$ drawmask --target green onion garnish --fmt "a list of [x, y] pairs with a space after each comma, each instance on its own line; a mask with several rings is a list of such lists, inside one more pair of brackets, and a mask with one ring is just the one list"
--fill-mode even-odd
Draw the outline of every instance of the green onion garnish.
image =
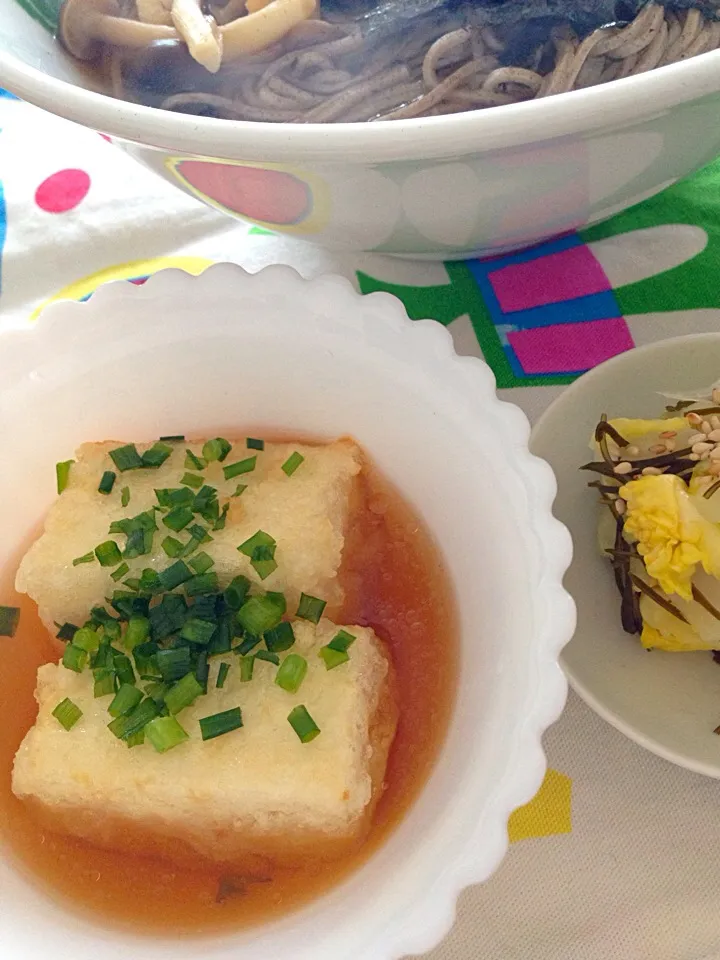
[[348, 653], [333, 649], [328, 645], [321, 648], [318, 654], [323, 660], [327, 670], [331, 670], [350, 660]]
[[172, 682], [178, 680], [187, 674], [191, 667], [190, 654], [190, 649], [186, 646], [167, 649], [162, 649], [158, 651], [155, 657], [157, 663], [163, 680], [166, 682]]
[[294, 632], [291, 624], [286, 621], [282, 621], [275, 627], [264, 633], [264, 639], [268, 650], [272, 652], [282, 652], [292, 647], [295, 642]]
[[188, 565], [181, 560], [178, 560], [160, 573], [159, 577], [162, 588], [167, 591], [171, 591], [176, 587], [192, 578], [193, 574]]
[[304, 461], [305, 458], [298, 452], [294, 451], [290, 456], [282, 465], [281, 468], [285, 474], [289, 477], [293, 474]]
[[162, 522], [170, 529], [177, 533], [182, 530], [193, 521], [193, 512], [187, 507], [175, 507], [167, 514], [162, 518]]
[[169, 436], [162, 436], [158, 439], [162, 442], [185, 442], [185, 435], [171, 435]]
[[307, 672], [307, 662], [304, 658], [297, 654], [291, 652], [282, 662], [275, 678], [275, 683], [285, 690], [290, 693], [296, 693], [300, 687], [304, 679]]
[[94, 671], [101, 669], [105, 669], [114, 673], [114, 650], [109, 639], [103, 636], [97, 651], [91, 656], [91, 666]]
[[303, 593], [301, 595], [296, 616], [317, 624], [321, 617], [326, 605], [326, 601]]
[[142, 616], [132, 616], [128, 622], [124, 638], [124, 646], [131, 651], [140, 644], [144, 643], [148, 640], [150, 633], [150, 620]]
[[65, 648], [62, 661], [64, 667], [78, 673], [82, 672], [87, 663], [88, 657], [88, 652], [72, 643], [68, 643]]
[[180, 483], [194, 489], [198, 489], [202, 487], [203, 483], [203, 478], [194, 473], [186, 472], [181, 479]]
[[273, 537], [259, 529], [254, 535], [237, 547], [238, 551], [251, 558], [255, 550], [258, 546], [268, 546], [272, 547], [276, 546], [276, 542]]
[[192, 607], [192, 615], [208, 621], [217, 622], [218, 608], [218, 603], [222, 598], [217, 594], [205, 594], [196, 598]]
[[290, 713], [287, 718], [292, 727], [302, 743], [308, 743], [317, 737], [321, 732], [304, 705], [297, 705]]
[[122, 561], [122, 555], [116, 541], [108, 540], [98, 545], [95, 549], [95, 554], [102, 567], [106, 567], [115, 566]]
[[115, 718], [131, 713], [136, 708], [143, 698], [142, 692], [136, 687], [127, 683], [123, 683], [119, 688], [108, 708], [108, 713]]
[[234, 648], [233, 652], [241, 656], [245, 656], [260, 643], [262, 638], [258, 636], [253, 636], [251, 635], [246, 637], [238, 646]]
[[187, 605], [183, 596], [176, 594], [166, 594], [160, 603], [149, 610], [149, 615], [153, 640], [158, 641], [164, 640], [172, 634], [180, 630], [187, 616]]
[[215, 522], [212, 527], [213, 531], [218, 531], [224, 529], [226, 525], [226, 521], [230, 506], [227, 502], [223, 507], [221, 512], [218, 518]]
[[100, 645], [100, 636], [98, 632], [88, 627], [84, 627], [76, 632], [72, 642], [74, 646], [78, 647], [88, 653], [96, 651]]
[[190, 450], [186, 448], [186, 455], [184, 463], [184, 468], [191, 470], [203, 470], [206, 466], [205, 460], [197, 456]]
[[216, 624], [194, 617], [190, 617], [184, 624], [180, 634], [181, 638], [195, 644], [204, 646], [208, 644], [214, 633], [216, 628]]
[[275, 546], [258, 545], [252, 553], [251, 564], [262, 581], [269, 576], [277, 569], [278, 565], [275, 559]]
[[235, 497], [241, 496], [243, 492], [247, 489], [247, 484], [238, 484], [234, 492], [229, 496]]
[[215, 561], [205, 552], [201, 552], [188, 561], [189, 565], [196, 574], [202, 574], [206, 572], [214, 565]]
[[274, 603], [278, 609], [281, 615], [284, 615], [287, 609], [287, 604], [285, 596], [282, 592], [276, 591], [268, 591], [265, 595], [267, 599]]
[[82, 710], [68, 698], [66, 698], [58, 704], [52, 712], [52, 714], [60, 723], [66, 731], [70, 731], [82, 716]]
[[129, 504], [130, 500], [130, 490], [128, 486], [124, 486], [121, 491], [121, 505], [124, 509]]
[[240, 682], [248, 682], [252, 680], [254, 668], [254, 656], [242, 656], [240, 659]]
[[200, 719], [201, 736], [204, 741], [223, 735], [239, 728], [243, 726], [241, 711], [239, 707], [238, 707]]
[[192, 503], [192, 508], [194, 513], [199, 513], [209, 522], [215, 519], [219, 513], [219, 509], [217, 503], [217, 489], [205, 483], [194, 496]]
[[207, 693], [208, 680], [209, 676], [209, 666], [207, 650], [203, 650], [198, 654], [195, 672], [196, 679], [203, 689], [203, 693]]
[[165, 702], [165, 697], [169, 690], [168, 685], [160, 681], [151, 681], [145, 688], [145, 692], [148, 697], [154, 700], [157, 706], [162, 706]]
[[279, 656], [276, 653], [260, 649], [254, 656], [255, 659], [262, 660], [278, 666], [280, 662]]
[[125, 738], [125, 742], [128, 748], [138, 746], [143, 744], [145, 740], [145, 734], [143, 728], [141, 730]]
[[144, 728], [144, 733], [157, 752], [164, 753], [190, 738], [189, 736], [174, 716], [160, 716], [150, 721]]
[[213, 538], [208, 533], [206, 529], [202, 525], [194, 523], [190, 526], [187, 531], [191, 538], [199, 545], [203, 543], [211, 542]]
[[156, 657], [158, 650], [158, 645], [152, 641], [148, 641], [135, 647], [132, 651], [136, 669], [138, 673], [141, 677], [150, 675], [155, 679], [161, 679]]
[[110, 456], [119, 471], [122, 472], [133, 469], [140, 469], [143, 465], [143, 461], [134, 444], [128, 444], [110, 451]]
[[151, 568], [144, 568], [140, 578], [139, 587], [140, 591], [152, 594], [162, 592], [162, 585], [159, 574]]
[[123, 562], [118, 568], [111, 573], [111, 578], [115, 581], [121, 580], [129, 571], [129, 567], [127, 563]]
[[227, 587], [224, 593], [225, 602], [230, 609], [238, 611], [244, 602], [250, 587], [250, 582], [248, 578], [243, 576], [236, 576]]
[[216, 688], [220, 689], [224, 687], [225, 682], [230, 669], [230, 664], [226, 662], [221, 662], [218, 672], [216, 682]]
[[202, 451], [203, 458], [209, 463], [213, 461], [224, 461], [232, 449], [232, 445], [224, 438], [219, 437], [208, 441], [204, 445]]
[[181, 554], [184, 548], [184, 544], [178, 539], [168, 536], [161, 542], [161, 547], [170, 558], [176, 558]]
[[[19, 608], [8, 606], [0, 606], [0, 636], [14, 637], [19, 622], [20, 614]], [[61, 627], [60, 632], [63, 632], [64, 627]]]
[[74, 459], [56, 463], [56, 473], [57, 491], [59, 495], [65, 490], [68, 485], [71, 467], [75, 463]]
[[264, 440], [260, 439], [252, 438], [248, 437], [246, 440], [246, 447], [249, 449], [253, 449], [261, 451], [264, 450], [265, 444]]
[[257, 457], [253, 456], [223, 467], [223, 472], [225, 480], [229, 480], [243, 474], [251, 472], [255, 469]]
[[194, 499], [194, 495], [191, 490], [186, 487], [178, 488], [155, 488], [155, 494], [158, 502], [161, 507], [169, 509], [175, 507], [190, 507]]
[[[218, 654], [230, 652], [232, 640], [232, 621], [230, 615], [225, 615], [219, 621], [207, 649], [208, 656], [214, 656]], [[197, 603], [193, 609], [195, 610]]]
[[146, 468], [158, 468], [169, 458], [173, 451], [171, 447], [161, 442], [157, 442], [142, 454], [142, 466]]
[[195, 597], [216, 592], [218, 589], [218, 578], [215, 572], [210, 571], [193, 577], [185, 583], [184, 587], [187, 597]]
[[329, 648], [338, 652], [346, 652], [355, 641], [356, 637], [346, 631], [341, 629], [333, 638], [328, 645]]
[[126, 740], [145, 728], [148, 723], [158, 715], [158, 707], [152, 699], [146, 698], [129, 714], [117, 717], [109, 723], [108, 727], [115, 736], [122, 740]]
[[243, 629], [254, 635], [261, 635], [278, 625], [282, 617], [282, 613], [276, 602], [266, 596], [254, 596], [246, 600], [236, 615], [238, 621]]
[[115, 675], [114, 670], [105, 667], [101, 667], [94, 670], [94, 687], [93, 694], [95, 699], [115, 693]]
[[198, 681], [194, 673], [187, 673], [170, 688], [165, 695], [165, 704], [171, 716], [175, 715], [185, 708], [189, 706], [204, 692], [203, 687]]
[[81, 564], [93, 562], [96, 560], [95, 553], [92, 551], [84, 555], [76, 558], [72, 562], [73, 566], [77, 566]]
[[98, 488], [98, 492], [107, 496], [112, 491], [117, 475], [114, 471], [105, 471], [102, 475]]
[[[71, 641], [75, 634], [79, 628], [75, 625], [69, 622], [65, 622], [64, 624], [60, 625], [56, 637], [63, 641]], [[2, 632], [2, 624], [3, 610], [12, 610], [17, 608], [6, 608], [0, 607], [0, 635], [9, 635]]]
[[135, 684], [136, 680], [132, 665], [129, 658], [123, 654], [113, 654], [113, 666], [119, 682], [131, 685]]

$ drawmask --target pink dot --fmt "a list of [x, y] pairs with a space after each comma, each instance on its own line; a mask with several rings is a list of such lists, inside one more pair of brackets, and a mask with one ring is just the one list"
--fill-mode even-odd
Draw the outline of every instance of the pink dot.
[[90, 177], [85, 171], [78, 169], [65, 169], [52, 175], [40, 184], [36, 191], [35, 200], [38, 207], [49, 213], [63, 213], [75, 208], [85, 197], [89, 190], [91, 182]]

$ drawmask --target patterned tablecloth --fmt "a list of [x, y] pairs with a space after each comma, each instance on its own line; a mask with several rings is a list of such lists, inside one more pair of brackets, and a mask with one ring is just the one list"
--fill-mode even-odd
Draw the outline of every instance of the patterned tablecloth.
[[[588, 368], [633, 346], [677, 334], [720, 330], [720, 162], [608, 222], [518, 254], [460, 263], [411, 263], [374, 255], [335, 255], [269, 232], [267, 223], [249, 227], [227, 219], [146, 172], [100, 137], [4, 96], [0, 98], [0, 326], [24, 325], [56, 298], [87, 298], [104, 281], [123, 278], [137, 284], [162, 267], [177, 266], [196, 274], [216, 260], [233, 260], [253, 272], [276, 261], [290, 264], [307, 277], [334, 270], [349, 276], [363, 292], [386, 289], [400, 298], [413, 318], [433, 317], [449, 327], [459, 352], [486, 357], [503, 392], [535, 419], [562, 387]], [[462, 895], [455, 929], [429, 957], [434, 960], [716, 960], [720, 957], [720, 784], [677, 768], [641, 750], [601, 720], [571, 694], [564, 716], [545, 738], [550, 768], [537, 798], [511, 818], [511, 852], [491, 881]]]

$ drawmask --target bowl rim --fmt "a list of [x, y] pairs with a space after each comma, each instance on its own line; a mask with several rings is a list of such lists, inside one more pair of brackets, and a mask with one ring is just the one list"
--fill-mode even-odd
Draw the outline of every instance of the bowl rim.
[[[720, 332], [707, 332], [662, 339], [633, 348], [605, 361], [583, 375], [562, 391], [549, 405], [533, 426], [530, 443], [531, 451], [535, 436], [566, 402], [572, 403], [575, 397], [581, 396], [589, 383], [602, 380], [609, 369], [613, 370], [627, 366], [632, 368], [635, 363], [651, 362], [652, 354], [671, 351], [679, 347], [688, 347], [706, 342], [720, 344]], [[720, 763], [714, 765], [705, 763], [670, 748], [654, 737], [641, 732], [621, 715], [606, 705], [575, 672], [568, 661], [564, 649], [559, 656], [560, 664], [573, 691], [604, 720], [635, 743], [652, 753], [684, 769], [720, 780]]]
[[484, 152], [554, 139], [649, 119], [683, 103], [697, 100], [720, 89], [720, 49], [607, 84], [487, 110], [382, 123], [292, 124], [206, 118], [177, 114], [120, 100], [48, 75], [7, 52], [0, 52], [0, 83], [18, 96], [50, 112], [113, 137], [170, 151], [188, 151], [199, 156], [220, 155], [223, 159], [349, 162], [352, 154], [366, 163], [388, 161], [451, 158], [456, 154]]

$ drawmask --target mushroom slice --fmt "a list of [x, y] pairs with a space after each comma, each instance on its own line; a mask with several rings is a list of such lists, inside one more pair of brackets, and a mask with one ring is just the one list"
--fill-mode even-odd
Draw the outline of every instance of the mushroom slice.
[[315, 15], [318, 7], [318, 0], [272, 0], [267, 6], [255, 12], [224, 25], [220, 29], [226, 61], [260, 52], [280, 40], [291, 30], [299, 24]]
[[223, 40], [218, 27], [212, 18], [206, 17], [202, 11], [199, 0], [173, 0], [171, 12], [172, 20], [178, 32], [184, 39], [192, 57], [210, 72], [215, 73], [219, 70], [223, 55]]
[[69, 53], [81, 60], [93, 60], [102, 53], [103, 44], [129, 48], [139, 48], [146, 47], [158, 40], [178, 39], [178, 33], [170, 26], [144, 23], [121, 16], [118, 0], [65, 0], [60, 10], [58, 25], [58, 37]]
[[136, 8], [138, 19], [144, 23], [159, 24], [173, 26], [171, 15], [172, 0], [136, 0]]

